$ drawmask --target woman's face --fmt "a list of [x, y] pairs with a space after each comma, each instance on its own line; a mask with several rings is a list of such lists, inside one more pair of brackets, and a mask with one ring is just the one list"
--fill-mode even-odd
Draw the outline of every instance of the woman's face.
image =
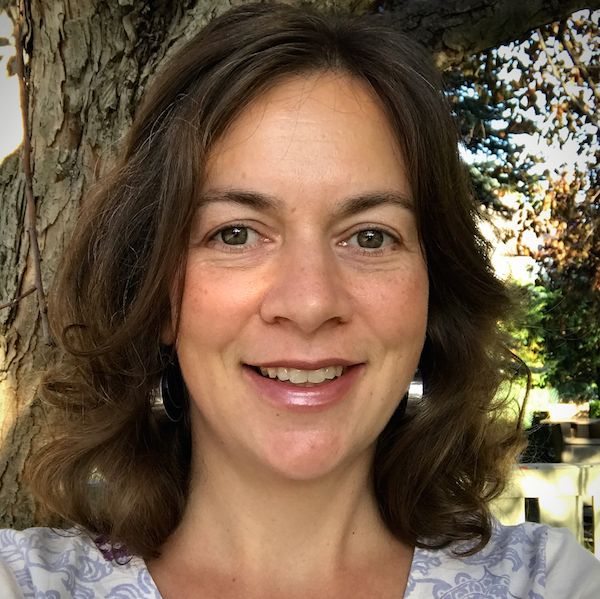
[[[192, 229], [176, 345], [181, 368], [189, 393], [194, 446], [205, 463], [213, 458], [250, 472], [267, 469], [271, 474], [299, 480], [319, 477], [354, 463], [370, 463], [376, 439], [397, 406], [412, 379], [423, 346], [427, 319], [428, 275], [419, 242], [403, 160], [379, 102], [363, 83], [342, 74], [323, 73], [286, 80], [250, 104], [215, 146], [208, 162], [202, 200]], [[173, 343], [173, 331], [165, 331], [165, 340]]]

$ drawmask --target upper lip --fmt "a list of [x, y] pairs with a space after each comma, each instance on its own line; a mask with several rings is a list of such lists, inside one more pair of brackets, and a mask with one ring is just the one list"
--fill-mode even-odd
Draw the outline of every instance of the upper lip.
[[359, 364], [361, 362], [338, 358], [325, 358], [320, 360], [284, 359], [248, 363], [246, 365], [261, 368], [291, 368], [301, 370], [316, 370], [323, 368], [334, 366], [342, 366], [346, 367]]

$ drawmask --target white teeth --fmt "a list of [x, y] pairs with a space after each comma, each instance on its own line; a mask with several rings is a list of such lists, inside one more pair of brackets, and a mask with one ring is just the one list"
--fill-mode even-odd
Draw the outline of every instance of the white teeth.
[[313, 383], [321, 383], [326, 379], [324, 371], [326, 369], [321, 369], [317, 371], [312, 371], [308, 372], [308, 382]]
[[300, 384], [311, 383], [316, 384], [339, 377], [343, 372], [344, 366], [331, 366], [314, 370], [304, 370], [280, 367], [276, 368], [260, 368], [261, 375], [282, 381], [289, 381], [295, 384]]
[[304, 383], [308, 382], [308, 377], [309, 373], [306, 371], [295, 369], [289, 369], [289, 379], [291, 383], [297, 384]]
[[290, 379], [289, 373], [287, 368], [269, 368], [268, 370], [270, 378], [278, 378], [279, 380], [286, 381]]

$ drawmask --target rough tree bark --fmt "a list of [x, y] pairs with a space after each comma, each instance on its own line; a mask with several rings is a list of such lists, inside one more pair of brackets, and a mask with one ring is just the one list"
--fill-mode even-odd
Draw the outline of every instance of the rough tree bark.
[[[32, 143], [33, 189], [38, 211], [37, 225], [42, 259], [44, 287], [48, 288], [77, 212], [84, 200], [86, 190], [109, 166], [148, 80], [169, 54], [214, 16], [240, 0], [155, 0], [150, 3], [127, 0], [29, 0], [27, 10], [23, 41], [28, 58], [27, 77], [30, 82], [29, 121]], [[33, 443], [39, 442], [39, 423], [43, 415], [35, 397], [40, 375], [53, 352], [42, 335], [35, 294], [30, 294], [0, 311], [0, 526], [23, 527], [35, 522], [34, 506], [22, 484], [22, 468]], [[355, 12], [384, 9], [395, 13], [395, 26], [416, 35], [419, 40], [432, 48], [442, 66], [460, 60], [460, 56], [515, 39], [534, 28], [567, 15], [579, 8], [600, 6], [600, 0], [531, 0], [390, 0], [379, 5], [363, 0], [313, 0], [315, 4]], [[24, 182], [17, 154], [0, 164], [0, 306], [34, 287], [34, 267], [25, 228]], [[0, 0], [0, 9], [11, 2]]]

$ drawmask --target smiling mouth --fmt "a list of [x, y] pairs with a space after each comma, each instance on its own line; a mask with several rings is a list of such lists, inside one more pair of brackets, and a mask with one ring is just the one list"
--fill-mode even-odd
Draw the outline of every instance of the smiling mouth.
[[307, 387], [318, 385], [335, 380], [343, 375], [348, 367], [340, 365], [333, 365], [322, 368], [312, 370], [308, 370], [284, 367], [270, 367], [266, 368], [260, 367], [250, 366], [253, 370], [265, 378], [267, 378], [289, 383], [300, 386]]

